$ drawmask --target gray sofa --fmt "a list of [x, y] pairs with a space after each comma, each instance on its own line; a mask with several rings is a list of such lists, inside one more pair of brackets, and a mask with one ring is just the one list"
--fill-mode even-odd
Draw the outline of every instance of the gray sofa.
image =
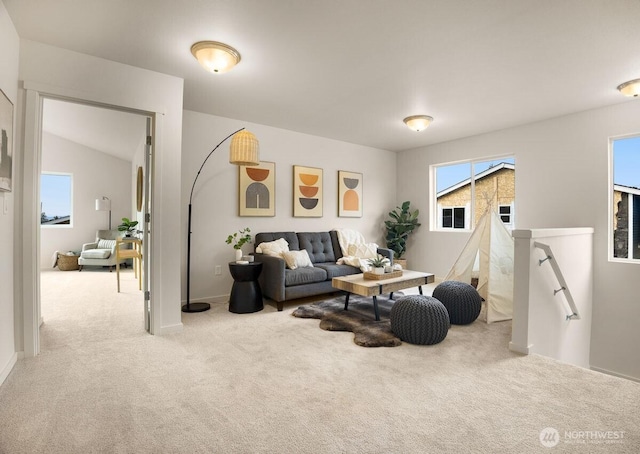
[[[288, 269], [284, 259], [255, 252], [255, 260], [263, 263], [263, 269], [259, 279], [260, 285], [264, 296], [276, 302], [278, 310], [282, 311], [284, 301], [336, 291], [331, 284], [332, 278], [335, 277], [361, 273], [360, 269], [347, 265], [339, 265], [335, 262], [343, 256], [338, 240], [336, 231], [328, 232], [278, 232], [258, 233], [253, 244], [257, 247], [260, 243], [273, 241], [283, 238], [288, 242], [290, 250], [306, 250], [313, 264], [312, 268], [298, 268], [294, 270]], [[393, 251], [389, 249], [379, 248], [378, 253], [388, 258], [393, 262]]]

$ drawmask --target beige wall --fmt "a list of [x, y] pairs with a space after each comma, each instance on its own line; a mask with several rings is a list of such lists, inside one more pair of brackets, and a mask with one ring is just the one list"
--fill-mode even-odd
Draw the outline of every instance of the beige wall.
[[[14, 145], [13, 158], [13, 192], [0, 192], [0, 275], [2, 279], [0, 286], [0, 385], [11, 370], [17, 359], [17, 352], [14, 335], [15, 331], [14, 320], [14, 302], [15, 298], [14, 289], [14, 246], [15, 196], [18, 191], [20, 179], [16, 172], [16, 162], [19, 156]], [[2, 2], [0, 0], [0, 51], [3, 57], [0, 66], [0, 88], [14, 105], [14, 138], [15, 132], [17, 95], [18, 91], [19, 39], [14, 26]]]
[[[595, 368], [640, 379], [640, 363], [636, 350], [640, 337], [637, 322], [640, 318], [638, 264], [609, 261], [610, 232], [609, 139], [640, 133], [640, 98], [611, 106], [403, 152], [398, 155], [398, 200], [410, 200], [421, 213], [430, 213], [429, 192], [413, 183], [431, 166], [448, 162], [487, 158], [493, 156], [514, 155], [517, 165], [516, 194], [516, 224], [518, 229], [593, 227], [593, 318], [590, 365]], [[448, 272], [471, 234], [465, 231], [433, 231], [422, 227], [412, 237], [407, 259], [417, 267], [443, 277]]]
[[[187, 210], [191, 188], [199, 167], [206, 156], [221, 139], [243, 126], [256, 135], [260, 145], [260, 160], [275, 162], [276, 185], [275, 217], [238, 217], [238, 167], [229, 164], [229, 141], [225, 142], [209, 159], [198, 180], [193, 194], [192, 235], [191, 300], [226, 302], [233, 282], [229, 274], [228, 263], [234, 259], [234, 250], [224, 242], [227, 235], [248, 226], [253, 234], [261, 232], [286, 231], [316, 232], [339, 228], [358, 229], [368, 241], [384, 245], [384, 222], [388, 212], [397, 205], [396, 190], [396, 153], [267, 126], [185, 110], [183, 115], [182, 202], [181, 206], [182, 234], [175, 236], [174, 240], [186, 246], [187, 236]], [[323, 168], [323, 216], [316, 218], [293, 217], [293, 165]], [[363, 173], [363, 216], [359, 218], [338, 218], [338, 169]], [[183, 298], [186, 298], [186, 250], [183, 256]], [[245, 254], [254, 250], [252, 244], [244, 247]], [[221, 267], [221, 275], [214, 275], [216, 265]]]

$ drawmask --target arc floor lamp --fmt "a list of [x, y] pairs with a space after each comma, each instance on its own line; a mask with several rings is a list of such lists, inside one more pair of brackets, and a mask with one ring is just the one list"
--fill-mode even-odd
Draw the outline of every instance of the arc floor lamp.
[[210, 309], [210, 304], [201, 302], [195, 303], [190, 303], [190, 281], [191, 259], [191, 249], [192, 201], [194, 188], [198, 178], [204, 166], [211, 155], [229, 138], [233, 137], [230, 144], [229, 163], [236, 165], [242, 165], [251, 166], [259, 165], [259, 143], [255, 136], [244, 128], [241, 128], [228, 136], [219, 143], [207, 156], [200, 167], [193, 182], [190, 195], [188, 209], [188, 228], [187, 251], [187, 299], [186, 304], [182, 306], [182, 311], [190, 313], [197, 312], [202, 312]]

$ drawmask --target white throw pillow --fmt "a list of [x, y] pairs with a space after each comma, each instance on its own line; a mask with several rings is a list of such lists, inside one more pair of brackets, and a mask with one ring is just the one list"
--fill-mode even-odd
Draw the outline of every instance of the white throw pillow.
[[311, 261], [307, 251], [303, 249], [304, 250], [298, 251], [286, 251], [282, 253], [282, 257], [285, 261], [288, 268], [294, 270], [298, 268], [313, 267], [313, 265]]
[[116, 240], [113, 240], [99, 239], [98, 241], [97, 248], [100, 249], [112, 249], [114, 246], [115, 248]]
[[348, 256], [367, 259], [372, 258], [377, 258], [377, 253], [378, 245], [374, 243], [364, 243], [360, 244], [350, 244], [348, 247]]
[[289, 247], [288, 242], [283, 238], [273, 241], [260, 243], [256, 248], [256, 253], [261, 253], [267, 255], [280, 257], [283, 252], [289, 252]]

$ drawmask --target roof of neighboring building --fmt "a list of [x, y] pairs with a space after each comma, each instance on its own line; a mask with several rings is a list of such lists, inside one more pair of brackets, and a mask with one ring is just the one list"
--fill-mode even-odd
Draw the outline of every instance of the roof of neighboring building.
[[69, 224], [70, 222], [70, 216], [65, 216], [63, 217], [59, 217], [54, 219], [50, 219], [46, 221], [41, 223], [41, 225], [48, 225], [65, 224]]
[[[515, 170], [515, 166], [514, 164], [502, 162], [502, 163], [496, 165], [491, 167], [486, 170], [475, 175], [474, 181], [477, 181], [490, 175], [500, 170], [505, 169]], [[471, 177], [464, 180], [437, 193], [436, 197], [438, 198], [445, 195], [455, 191], [456, 190], [467, 185], [471, 183]]]
[[614, 184], [614, 191], [617, 191], [629, 193], [636, 195], [640, 195], [640, 188], [629, 186], [624, 185]]

